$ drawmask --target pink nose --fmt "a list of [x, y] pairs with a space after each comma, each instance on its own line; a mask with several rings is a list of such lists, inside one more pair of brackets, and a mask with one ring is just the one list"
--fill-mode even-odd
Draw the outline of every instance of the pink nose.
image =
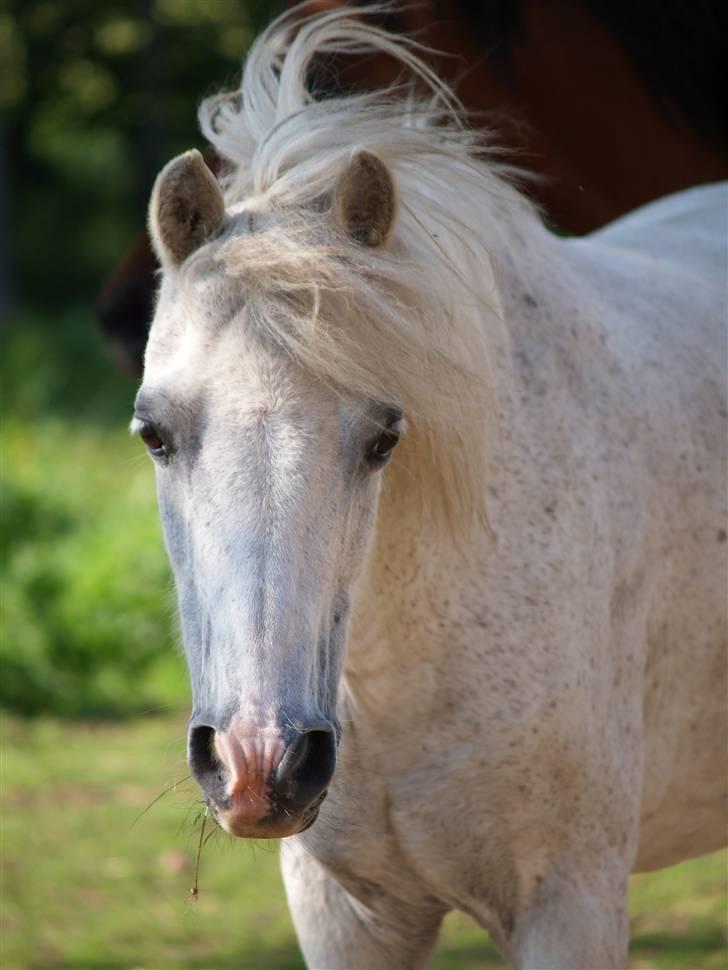
[[214, 733], [214, 750], [217, 757], [227, 770], [228, 778], [224, 811], [220, 813], [223, 824], [232, 834], [250, 836], [254, 829], [270, 812], [271, 806], [269, 801], [272, 779], [285, 751], [285, 744], [277, 729], [256, 729], [233, 722], [227, 731]]
[[273, 724], [261, 725], [238, 715], [221, 731], [206, 723], [192, 720], [188, 738], [188, 757], [192, 772], [202, 789], [217, 821], [229, 833], [237, 836], [259, 838], [282, 837], [302, 831], [315, 821], [335, 769], [336, 757], [336, 736], [334, 723], [324, 720], [312, 721], [301, 728], [288, 724], [282, 729]]

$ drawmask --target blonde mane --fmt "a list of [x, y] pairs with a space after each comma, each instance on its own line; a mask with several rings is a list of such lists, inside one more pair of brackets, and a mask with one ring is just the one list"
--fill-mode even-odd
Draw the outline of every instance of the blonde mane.
[[[534, 216], [529, 205], [508, 182], [503, 168], [483, 158], [483, 140], [465, 126], [456, 99], [417, 56], [415, 42], [398, 39], [357, 19], [367, 12], [348, 9], [301, 21], [289, 15], [279, 19], [254, 43], [245, 63], [240, 89], [205, 99], [199, 113], [202, 132], [231, 168], [222, 178], [227, 210], [239, 214], [248, 231], [235, 231], [235, 220], [212, 251], [227, 276], [245, 285], [245, 321], [327, 382], [345, 393], [400, 404], [411, 429], [399, 459], [409, 477], [409, 494], [418, 493], [434, 521], [446, 522], [457, 535], [483, 520], [490, 407], [487, 350], [489, 329], [500, 324], [492, 267]], [[332, 188], [354, 153], [363, 148], [377, 155], [391, 171], [400, 196], [393, 240], [381, 248], [357, 245], [337, 227], [332, 210]], [[388, 90], [315, 100], [306, 83], [314, 58], [335, 53], [365, 53], [383, 52], [399, 60], [411, 83]]]

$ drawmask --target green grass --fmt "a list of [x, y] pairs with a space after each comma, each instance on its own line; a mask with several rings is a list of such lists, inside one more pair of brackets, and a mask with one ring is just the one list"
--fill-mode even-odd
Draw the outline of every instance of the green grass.
[[[132, 720], [124, 724], [5, 718], [3, 726], [2, 834], [4, 865], [0, 966], [5, 970], [148, 970], [195, 969], [292, 970], [303, 967], [290, 924], [278, 872], [276, 847], [271, 843], [245, 843], [217, 833], [202, 853], [198, 900], [189, 901], [200, 803], [184, 764], [185, 711], [178, 714]], [[632, 890], [633, 941], [631, 967], [715, 970], [728, 966], [725, 946], [726, 854], [717, 854], [658, 873], [634, 878]], [[464, 917], [456, 914], [448, 919], [433, 965], [437, 970], [472, 970], [503, 966], [485, 934]], [[177, 785], [140, 816], [144, 809], [165, 787]]]

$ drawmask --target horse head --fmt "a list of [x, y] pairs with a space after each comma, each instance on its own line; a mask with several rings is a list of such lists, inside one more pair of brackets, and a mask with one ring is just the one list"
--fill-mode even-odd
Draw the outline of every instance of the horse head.
[[[227, 210], [220, 187], [199, 153], [193, 150], [170, 162], [157, 178], [150, 205], [150, 233], [164, 271], [133, 423], [155, 463], [162, 524], [178, 592], [184, 642], [194, 692], [188, 740], [189, 763], [217, 820], [230, 834], [261, 837], [293, 834], [313, 823], [334, 771], [338, 736], [336, 701], [354, 586], [371, 541], [382, 474], [404, 426], [400, 402], [345, 391], [322, 380], [282, 350], [280, 338], [291, 328], [307, 268], [302, 252], [283, 254], [288, 280], [280, 293], [255, 291], [260, 281], [228, 272], [237, 249], [282, 245], [274, 214], [257, 211], [253, 205]], [[371, 152], [358, 152], [343, 166], [330, 194], [327, 213], [316, 215], [315, 241], [306, 230], [306, 247], [331, 248], [342, 235], [358, 248], [384, 246], [396, 215], [394, 185], [386, 166]]]

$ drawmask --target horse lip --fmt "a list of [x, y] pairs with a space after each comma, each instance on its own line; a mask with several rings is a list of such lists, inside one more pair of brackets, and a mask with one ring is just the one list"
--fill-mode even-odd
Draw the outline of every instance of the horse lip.
[[318, 819], [319, 811], [318, 806], [312, 813], [309, 819], [307, 819], [304, 823], [298, 830], [295, 834], [299, 835], [303, 833], [309, 829], [316, 821]]
[[228, 817], [218, 811], [213, 812], [214, 819], [220, 828], [237, 838], [261, 839], [276, 838], [286, 838], [301, 834], [310, 828], [318, 819], [319, 809], [318, 804], [302, 820], [280, 815], [274, 812], [265, 816], [252, 824], [243, 823], [241, 826], [238, 819]]
[[[281, 833], [278, 829], [282, 821], [288, 820], [290, 816], [283, 820], [276, 810], [276, 801], [271, 802], [271, 811], [254, 823], [254, 829], [242, 835], [230, 830], [227, 814], [230, 808], [232, 800], [217, 802], [209, 796], [205, 799], [206, 808], [212, 818], [219, 827], [235, 837], [246, 838], [284, 838], [301, 834], [311, 828], [318, 818], [321, 805], [329, 793], [326, 788], [306, 810], [301, 817], [302, 821], [299, 827], [292, 831]], [[274, 828], [273, 832], [265, 831]]]

